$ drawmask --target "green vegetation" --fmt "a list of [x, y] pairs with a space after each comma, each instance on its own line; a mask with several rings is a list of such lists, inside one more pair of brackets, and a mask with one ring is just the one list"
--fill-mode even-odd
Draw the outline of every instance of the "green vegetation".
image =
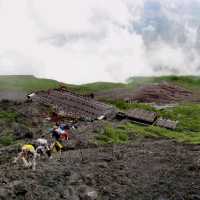
[[123, 110], [125, 111], [129, 109], [133, 109], [138, 108], [156, 112], [158, 113], [158, 115], [164, 118], [168, 118], [179, 122], [178, 125], [177, 130], [180, 131], [196, 132], [200, 132], [200, 104], [191, 103], [189, 104], [181, 104], [173, 108], [169, 108], [162, 110], [157, 110], [150, 105], [149, 104], [141, 103], [136, 103], [130, 104], [120, 100], [116, 101], [105, 101], [117, 107], [118, 109]]
[[191, 104], [193, 103], [189, 104], [179, 105], [173, 108], [160, 111], [160, 115], [166, 118], [168, 118], [174, 120], [178, 120], [179, 122], [177, 129], [179, 131], [196, 132], [200, 132], [200, 104]]
[[109, 126], [106, 126], [104, 130], [104, 134], [99, 136], [98, 135], [96, 139], [102, 144], [120, 144], [127, 143], [128, 141], [128, 136], [125, 131], [118, 129], [113, 129], [112, 126], [108, 125]]
[[120, 127], [118, 127], [118, 131], [120, 129], [124, 131], [128, 134], [134, 134], [138, 136], [148, 137], [159, 138], [167, 138], [176, 140], [178, 142], [182, 142], [194, 144], [200, 144], [200, 132], [196, 132], [190, 133], [192, 132], [177, 131], [173, 131], [166, 129], [154, 126], [144, 126], [133, 124], [128, 123]]
[[[157, 111], [160, 116], [164, 118], [168, 118], [173, 120], [177, 120], [179, 122], [176, 131], [174, 131], [159, 127], [155, 126], [144, 126], [132, 123], [127, 123], [118, 127], [114, 128], [110, 125], [105, 127], [104, 133], [97, 137], [97, 141], [104, 144], [107, 143], [125, 143], [129, 142], [129, 136], [134, 135], [140, 137], [166, 138], [175, 140], [178, 142], [182, 142], [194, 144], [200, 144], [200, 104], [182, 104], [184, 105], [179, 105], [173, 108], [167, 109], [165, 110]], [[134, 104], [132, 108], [137, 107], [141, 108], [148, 109], [148, 105], [149, 106], [149, 110], [154, 110], [149, 105], [142, 104]], [[131, 108], [126, 104], [121, 107], [121, 104], [115, 104], [121, 108], [126, 109]], [[119, 136], [121, 136], [126, 139], [121, 140]]]
[[66, 84], [58, 82], [54, 80], [48, 79], [42, 79], [29, 75], [9, 75], [7, 76], [0, 76], [0, 91], [19, 91], [30, 92], [40, 90], [46, 90], [54, 88], [57, 88], [62, 85], [62, 86], [66, 86], [69, 90], [76, 92], [83, 93], [81, 94], [96, 92], [100, 91], [111, 90], [115, 88], [125, 88], [129, 86], [126, 84], [121, 83], [101, 82], [91, 83], [87, 84], [79, 85]]
[[158, 77], [155, 79], [159, 82], [164, 81], [171, 82], [175, 84], [180, 85], [189, 89], [199, 89], [200, 83], [200, 77], [198, 76], [161, 76], [163, 77]]
[[127, 79], [127, 84], [137, 87], [142, 85], [147, 84], [157, 83], [158, 81], [156, 77], [131, 77]]
[[200, 88], [200, 76], [162, 76], [158, 77], [132, 77], [128, 79], [127, 79], [126, 83], [121, 83], [103, 82], [99, 82], [86, 84], [80, 85], [70, 85], [68, 84], [66, 85], [69, 90], [83, 94], [86, 94], [96, 92], [100, 92], [107, 91], [115, 89], [120, 89], [124, 88], [125, 89], [129, 89], [133, 90], [138, 88], [138, 87], [143, 85], [154, 84], [163, 82], [167, 82], [173, 84], [178, 85], [187, 89], [191, 90], [195, 90]]
[[78, 92], [82, 94], [89, 93], [91, 93], [103, 91], [107, 91], [112, 90], [116, 88], [126, 88], [129, 86], [126, 84], [120, 83], [104, 82], [95, 82], [97, 83], [92, 83], [80, 85], [67, 85], [67, 88], [75, 92]]
[[159, 83], [164, 81], [182, 86], [189, 89], [195, 89], [199, 88], [200, 84], [200, 77], [198, 76], [172, 76], [150, 77], [132, 77], [128, 79], [126, 83], [99, 82], [92, 83], [79, 85], [76, 85], [60, 83], [54, 80], [37, 78], [33, 76], [25, 75], [11, 75], [9, 76], [0, 76], [0, 91], [21, 91], [30, 92], [38, 90], [47, 90], [53, 88], [57, 88], [61, 85], [66, 86], [69, 90], [80, 93], [85, 94], [94, 92], [107, 91], [114, 89], [121, 88], [134, 89], [138, 87], [139, 86], [146, 84]]
[[99, 82], [86, 84], [80, 85], [67, 85], [68, 88], [73, 91], [83, 93], [83, 94], [88, 93], [104, 91], [108, 91], [114, 89], [120, 88], [131, 89], [135, 89], [140, 86], [143, 85], [153, 84], [157, 83], [166, 82], [178, 85], [192, 90], [199, 89], [200, 85], [200, 76], [162, 76], [158, 77], [132, 77], [128, 79], [127, 79], [126, 83], [121, 83], [103, 82]]
[[143, 109], [151, 111], [155, 111], [155, 110], [151, 105], [143, 103], [135, 103], [129, 104], [131, 103], [126, 103], [125, 101], [121, 100], [105, 100], [105, 102], [115, 106], [119, 109], [122, 110], [134, 109], [136, 108]]
[[18, 113], [9, 111], [10, 112], [4, 111], [0, 111], [0, 121], [9, 122], [10, 123], [16, 121], [19, 116], [19, 114]]
[[109, 126], [105, 128], [105, 129], [104, 133], [96, 138], [99, 143], [102, 144], [121, 144], [131, 142], [129, 139], [132, 135], [140, 137], [149, 138], [160, 138], [173, 139], [178, 142], [181, 142], [193, 144], [200, 144], [200, 132], [194, 132], [178, 131], [174, 131], [154, 126], [146, 126], [135, 124], [130, 123], [126, 123], [126, 124], [120, 126], [116, 128], [113, 128]]
[[8, 134], [9, 135], [1, 136], [0, 139], [0, 145], [7, 146], [12, 145], [10, 144], [14, 144], [14, 140], [13, 136]]
[[59, 87], [59, 83], [57, 81], [46, 79], [42, 79], [36, 78], [33, 76], [0, 76], [0, 91], [19, 91], [30, 92], [38, 90], [47, 90], [51, 88], [55, 88]]
[[156, 83], [160, 83], [164, 81], [170, 83], [174, 84], [179, 85], [188, 89], [193, 89], [191, 90], [198, 89], [199, 89], [200, 85], [200, 76], [176, 76], [170, 75], [172, 76], [168, 76], [150, 77], [132, 77], [127, 80], [127, 83], [132, 86], [137, 87], [141, 85], [148, 84]]

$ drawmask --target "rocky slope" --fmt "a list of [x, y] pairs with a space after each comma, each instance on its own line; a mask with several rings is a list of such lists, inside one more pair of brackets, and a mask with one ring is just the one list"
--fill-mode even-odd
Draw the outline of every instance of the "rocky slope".
[[200, 150], [199, 147], [184, 145], [179, 145], [172, 141], [160, 140], [154, 141], [150, 139], [140, 141], [136, 141], [135, 144], [127, 146], [125, 145], [82, 149], [78, 149], [64, 152], [61, 159], [54, 155], [53, 160], [42, 159], [38, 161], [38, 165], [36, 171], [29, 169], [24, 169], [19, 165], [12, 165], [9, 158], [1, 167], [0, 190], [0, 199], [5, 200], [19, 199], [20, 200], [30, 199], [39, 200], [53, 200], [57, 199], [76, 200], [83, 200], [94, 199], [111, 200], [109, 199], [118, 200], [140, 199], [147, 200], [151, 199], [160, 200], [180, 200], [185, 199], [192, 200], [196, 200], [200, 199], [200, 178], [199, 176], [200, 166], [198, 162]]

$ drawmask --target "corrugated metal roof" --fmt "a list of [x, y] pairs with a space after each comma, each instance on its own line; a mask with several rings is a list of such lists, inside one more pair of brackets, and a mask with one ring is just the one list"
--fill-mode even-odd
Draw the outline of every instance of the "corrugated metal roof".
[[157, 113], [155, 112], [145, 110], [141, 109], [132, 109], [134, 110], [129, 110], [126, 114], [128, 118], [135, 120], [143, 121], [145, 122], [152, 123], [156, 120], [157, 116]]
[[115, 112], [115, 108], [111, 106], [97, 101], [92, 99], [86, 98], [78, 94], [73, 93], [66, 91], [52, 90], [48, 92], [38, 92], [36, 96], [34, 99], [44, 104], [47, 104], [53, 106], [58, 112], [62, 112], [66, 114], [67, 115], [69, 114], [78, 117], [82, 117], [97, 118], [103, 115], [106, 116]]
[[175, 130], [178, 122], [177, 121], [173, 121], [168, 119], [159, 118], [156, 122], [156, 125], [162, 127], [170, 129]]

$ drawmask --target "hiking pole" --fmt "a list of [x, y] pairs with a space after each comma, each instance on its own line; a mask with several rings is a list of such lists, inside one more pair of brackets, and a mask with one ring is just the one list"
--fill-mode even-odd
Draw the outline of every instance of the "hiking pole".
[[81, 149], [79, 149], [80, 151], [81, 159], [82, 163], [84, 161], [83, 157], [83, 153]]
[[70, 150], [68, 151], [70, 163], [72, 163], [72, 158], [71, 157]]

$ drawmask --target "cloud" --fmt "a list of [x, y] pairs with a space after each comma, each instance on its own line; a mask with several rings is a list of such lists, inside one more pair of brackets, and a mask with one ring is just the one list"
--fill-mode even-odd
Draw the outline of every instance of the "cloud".
[[36, 69], [34, 66], [38, 66], [41, 64], [39, 63], [35, 63], [35, 60], [29, 57], [25, 57], [16, 52], [8, 51], [6, 52], [0, 53], [0, 74], [5, 75], [9, 74], [16, 75], [27, 75], [31, 74], [40, 75], [38, 74], [42, 71]]
[[199, 25], [200, 19], [200, 15], [198, 11], [200, 7], [200, 0], [194, 0], [111, 0], [108, 1], [104, 0], [99, 1], [91, 0], [42, 0], [20, 0], [20, 2], [14, 2], [11, 0], [0, 0], [0, 25], [1, 29], [0, 36], [0, 74], [22, 74], [31, 73], [42, 77], [53, 78], [64, 82], [73, 83], [82, 83], [96, 81], [123, 81], [130, 76], [139, 75], [184, 74], [199, 74], [200, 66], [200, 61], [199, 57], [200, 49]]

